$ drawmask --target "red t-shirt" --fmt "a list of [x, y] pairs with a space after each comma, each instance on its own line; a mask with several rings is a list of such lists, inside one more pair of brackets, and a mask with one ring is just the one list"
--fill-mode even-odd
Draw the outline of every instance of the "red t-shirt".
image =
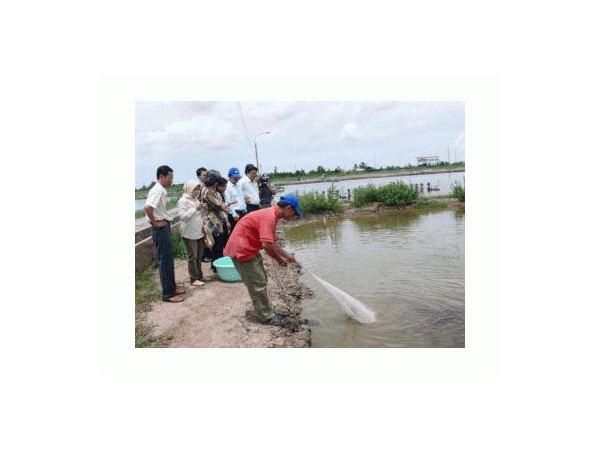
[[223, 252], [223, 254], [237, 260], [246, 261], [251, 259], [256, 256], [263, 247], [263, 242], [276, 242], [275, 231], [277, 223], [280, 217], [279, 207], [276, 205], [271, 207], [254, 211], [243, 216], [236, 225]]

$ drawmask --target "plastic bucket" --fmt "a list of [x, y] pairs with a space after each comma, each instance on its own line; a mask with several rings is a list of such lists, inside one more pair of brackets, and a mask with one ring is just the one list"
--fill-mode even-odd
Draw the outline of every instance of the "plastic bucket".
[[241, 276], [235, 268], [233, 262], [230, 257], [226, 256], [218, 259], [213, 262], [214, 266], [217, 270], [217, 274], [221, 280], [229, 282], [237, 282], [242, 281]]

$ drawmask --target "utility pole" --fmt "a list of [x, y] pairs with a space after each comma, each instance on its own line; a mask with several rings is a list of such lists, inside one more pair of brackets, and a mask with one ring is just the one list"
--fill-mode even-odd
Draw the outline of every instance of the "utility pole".
[[256, 162], [256, 166], [258, 170], [259, 174], [261, 173], [258, 159], [258, 153], [256, 139], [261, 135], [266, 134], [270, 134], [270, 132], [268, 131], [266, 132], [260, 133], [260, 134], [256, 136], [254, 142], [255, 150]]

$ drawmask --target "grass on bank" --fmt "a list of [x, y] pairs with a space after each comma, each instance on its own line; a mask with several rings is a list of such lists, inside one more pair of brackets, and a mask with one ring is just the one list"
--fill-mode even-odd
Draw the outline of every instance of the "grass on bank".
[[[151, 308], [152, 302], [161, 300], [162, 294], [158, 285], [155, 280], [154, 274], [156, 270], [156, 266], [154, 265], [140, 272], [135, 275], [135, 348], [161, 347], [165, 347], [172, 336], [154, 335], [155, 326], [144, 324], [143, 322], [145, 315]], [[181, 235], [177, 232], [172, 232], [172, 243], [175, 258], [187, 259], [187, 251]]]
[[[312, 180], [334, 180], [337, 178], [348, 176], [361, 176], [375, 174], [388, 174], [392, 176], [396, 174], [445, 169], [460, 169], [465, 167], [465, 161], [451, 163], [441, 162], [437, 165], [417, 166], [408, 165], [403, 167], [397, 166], [393, 166], [374, 168], [366, 166], [364, 169], [346, 170], [339, 168], [333, 169], [319, 168], [307, 172], [303, 170], [299, 170], [295, 172], [281, 172], [269, 173], [272, 182], [290, 182]], [[146, 197], [151, 188], [155, 184], [155, 180], [149, 185], [135, 190], [135, 198]], [[171, 196], [181, 193], [183, 189], [183, 183], [179, 184], [173, 184], [167, 188], [168, 195]]]
[[351, 203], [354, 207], [361, 207], [370, 203], [379, 202], [388, 205], [403, 205], [413, 203], [418, 197], [420, 193], [416, 190], [411, 188], [402, 182], [393, 182], [386, 185], [379, 187], [370, 184], [366, 186], [357, 187], [353, 191]]
[[392, 176], [401, 173], [411, 173], [428, 170], [453, 169], [465, 168], [465, 161], [452, 163], [442, 162], [436, 165], [418, 166], [407, 165], [403, 167], [397, 166], [391, 166], [376, 168], [366, 166], [362, 169], [357, 168], [348, 170], [344, 170], [339, 167], [332, 170], [320, 166], [315, 170], [310, 170], [308, 173], [303, 170], [298, 170], [295, 172], [277, 172], [269, 174], [272, 182], [288, 182], [325, 179], [330, 180], [346, 176], [360, 176], [376, 174], [388, 174]]
[[334, 188], [333, 182], [331, 187], [325, 193], [320, 193], [313, 191], [308, 193], [300, 194], [296, 191], [294, 194], [298, 197], [300, 210], [304, 213], [318, 213], [328, 211], [341, 212], [342, 208], [340, 202], [340, 191]]
[[[170, 199], [169, 201], [168, 199], [166, 206], [167, 210], [169, 210], [175, 208], [179, 199]], [[137, 219], [145, 216], [145, 212], [143, 208], [142, 209], [135, 211], [135, 218]]]
[[173, 336], [158, 336], [154, 335], [155, 326], [143, 324], [143, 320], [147, 311], [151, 310], [151, 303], [161, 299], [161, 293], [153, 277], [155, 269], [155, 267], [150, 267], [145, 270], [135, 275], [135, 348], [165, 347], [168, 341]]
[[465, 186], [457, 182], [455, 182], [452, 186], [452, 190], [451, 197], [454, 197], [458, 199], [463, 202], [465, 202]]

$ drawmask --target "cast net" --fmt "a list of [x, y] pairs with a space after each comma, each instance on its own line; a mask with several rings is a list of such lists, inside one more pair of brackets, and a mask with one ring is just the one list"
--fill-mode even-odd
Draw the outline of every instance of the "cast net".
[[327, 289], [330, 294], [334, 297], [341, 306], [346, 314], [353, 319], [361, 323], [371, 323], [375, 322], [375, 313], [358, 300], [347, 293], [325, 281], [310, 272], [309, 273]]

